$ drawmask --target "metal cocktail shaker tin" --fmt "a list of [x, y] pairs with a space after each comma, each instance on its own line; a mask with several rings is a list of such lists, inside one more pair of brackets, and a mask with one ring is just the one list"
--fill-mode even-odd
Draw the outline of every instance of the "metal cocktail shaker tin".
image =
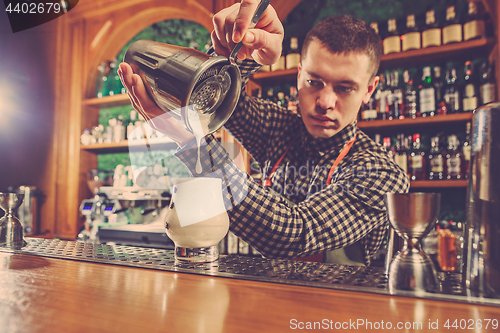
[[[124, 61], [130, 64], [134, 72], [140, 75], [150, 96], [163, 111], [168, 112], [177, 119], [181, 121], [188, 130], [194, 133], [201, 124], [204, 133], [209, 134], [219, 129], [230, 117], [239, 99], [241, 88], [241, 75], [238, 67], [230, 62], [228, 58], [221, 56], [212, 56], [194, 49], [145, 40], [139, 40], [129, 47], [124, 57]], [[146, 120], [151, 122], [156, 129], [161, 130], [155, 122], [154, 118], [162, 115], [154, 114], [143, 114]], [[193, 119], [192, 114], [197, 115]]]
[[465, 234], [463, 278], [466, 290], [470, 296], [500, 296], [500, 162], [500, 102], [495, 102], [480, 107], [474, 112], [472, 124], [472, 146], [467, 197], [467, 218]]

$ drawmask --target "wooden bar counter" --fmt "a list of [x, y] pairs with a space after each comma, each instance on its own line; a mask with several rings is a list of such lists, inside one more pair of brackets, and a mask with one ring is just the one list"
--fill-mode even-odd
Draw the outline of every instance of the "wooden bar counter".
[[[0, 332], [285, 332], [315, 328], [320, 331], [336, 330], [370, 332], [388, 330], [405, 332], [454, 331], [481, 332], [500, 331], [499, 327], [495, 330], [491, 321], [486, 329], [487, 320], [500, 320], [500, 307], [320, 288], [235, 279], [90, 262], [44, 257], [26, 254], [0, 252]], [[457, 327], [448, 329], [443, 327], [448, 319], [450, 327], [456, 319]]]

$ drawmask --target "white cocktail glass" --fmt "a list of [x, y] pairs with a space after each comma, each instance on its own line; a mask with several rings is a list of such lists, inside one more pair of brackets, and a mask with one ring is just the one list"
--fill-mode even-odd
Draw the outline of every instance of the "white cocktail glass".
[[221, 179], [217, 178], [197, 177], [193, 178], [170, 178], [170, 186], [172, 197], [166, 217], [166, 233], [175, 245], [175, 258], [182, 261], [197, 262], [209, 262], [217, 260], [219, 256], [218, 245], [228, 232], [229, 228], [229, 220], [223, 200]]

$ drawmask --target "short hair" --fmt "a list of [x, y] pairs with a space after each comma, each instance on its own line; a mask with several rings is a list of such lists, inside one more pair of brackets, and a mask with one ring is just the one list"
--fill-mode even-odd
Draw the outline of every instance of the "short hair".
[[376, 75], [378, 71], [383, 50], [383, 45], [380, 37], [376, 31], [365, 22], [347, 15], [338, 15], [324, 19], [314, 26], [307, 34], [303, 43], [301, 54], [302, 58], [305, 58], [309, 44], [313, 40], [319, 41], [333, 53], [347, 53], [354, 52], [368, 55], [371, 62], [372, 78]]

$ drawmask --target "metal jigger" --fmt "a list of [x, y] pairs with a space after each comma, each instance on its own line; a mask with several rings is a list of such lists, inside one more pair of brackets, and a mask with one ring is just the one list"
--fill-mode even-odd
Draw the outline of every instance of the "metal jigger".
[[27, 245], [27, 244], [23, 236], [23, 227], [19, 219], [14, 214], [14, 213], [22, 203], [24, 198], [24, 194], [10, 193], [0, 193], [0, 208], [5, 211], [6, 214], [0, 220], [0, 246], [15, 249], [20, 249]]
[[399, 291], [412, 291], [417, 293], [434, 292], [438, 291], [438, 282], [436, 270], [432, 261], [428, 255], [421, 248], [421, 241], [435, 225], [437, 221], [440, 209], [441, 193], [408, 193], [404, 194], [386, 193], [385, 200], [389, 220], [392, 226], [399, 236], [405, 241], [402, 249], [391, 262], [389, 269], [388, 285], [390, 294]]

